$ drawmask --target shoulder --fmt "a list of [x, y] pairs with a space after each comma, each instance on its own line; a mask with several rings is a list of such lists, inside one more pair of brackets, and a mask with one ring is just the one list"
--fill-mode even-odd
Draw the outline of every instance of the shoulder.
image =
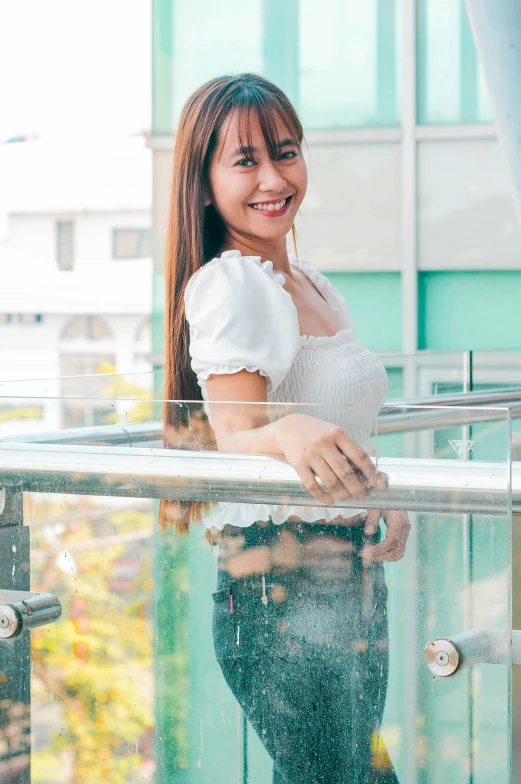
[[191, 278], [185, 292], [185, 309], [189, 330], [189, 349], [192, 365], [201, 386], [210, 374], [231, 374], [243, 369], [253, 372], [257, 370], [267, 378], [267, 393], [275, 390], [287, 373], [300, 346], [298, 315], [291, 296], [284, 288], [285, 279], [283, 275], [274, 272], [272, 262], [261, 263], [260, 257], [242, 256], [239, 251], [229, 251], [209, 262]]
[[266, 324], [267, 319], [281, 315], [287, 327], [295, 324], [298, 331], [298, 316], [290, 293], [284, 288], [285, 280], [284, 275], [274, 271], [271, 261], [261, 262], [260, 256], [242, 256], [238, 250], [231, 250], [208, 262], [190, 278], [184, 294], [186, 318], [191, 325], [203, 319], [215, 319], [215, 323], [234, 318], [246, 324], [262, 321]]
[[262, 262], [260, 256], [242, 256], [239, 250], [230, 250], [208, 262], [192, 276], [186, 287], [184, 297], [187, 310], [191, 308], [191, 303], [196, 302], [200, 296], [210, 295], [214, 298], [223, 296], [241, 299], [252, 297], [256, 299], [271, 295], [277, 297], [287, 297], [291, 302], [291, 297], [284, 287], [285, 280], [282, 274], [274, 272], [272, 261]]

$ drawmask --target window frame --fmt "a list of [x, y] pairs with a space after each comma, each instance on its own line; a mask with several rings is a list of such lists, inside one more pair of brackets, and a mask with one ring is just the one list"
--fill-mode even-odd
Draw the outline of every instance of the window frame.
[[[56, 254], [56, 261], [59, 271], [73, 271], [75, 268], [75, 221], [71, 219], [72, 220], [58, 220], [55, 222]], [[60, 233], [63, 226], [70, 226], [72, 235], [71, 244], [71, 261], [70, 266], [64, 266], [64, 265], [60, 240]]]
[[[130, 260], [152, 258], [152, 252], [150, 247], [149, 252], [145, 254], [141, 253], [144, 246], [146, 250], [146, 242], [150, 243], [151, 233], [151, 228], [138, 226], [139, 227], [120, 227], [112, 227], [112, 253], [111, 251], [112, 260], [118, 261], [123, 260]], [[121, 255], [116, 254], [116, 242], [118, 232], [135, 232], [139, 235], [138, 246], [138, 255]]]

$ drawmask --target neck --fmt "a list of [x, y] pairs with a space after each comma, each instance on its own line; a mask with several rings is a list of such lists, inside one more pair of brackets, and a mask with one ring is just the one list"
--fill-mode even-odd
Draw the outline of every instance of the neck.
[[246, 237], [237, 235], [232, 232], [228, 232], [225, 237], [221, 252], [229, 250], [239, 250], [242, 255], [247, 255], [260, 256], [263, 262], [269, 260], [272, 262], [275, 270], [285, 273], [291, 277], [292, 273], [287, 251], [286, 238], [284, 237], [274, 241], [267, 241], [254, 237]]

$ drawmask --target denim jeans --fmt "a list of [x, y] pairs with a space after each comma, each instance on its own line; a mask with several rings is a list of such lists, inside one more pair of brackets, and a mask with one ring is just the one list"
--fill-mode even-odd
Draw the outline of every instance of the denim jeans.
[[396, 775], [378, 733], [384, 708], [388, 674], [387, 594], [382, 563], [365, 566], [357, 553], [365, 543], [379, 541], [381, 532], [366, 538], [363, 522], [350, 526], [286, 522], [282, 526], [259, 522], [245, 529], [225, 525], [220, 546], [218, 582], [214, 595], [213, 632], [216, 655], [227, 683], [274, 762], [273, 784], [397, 784]]

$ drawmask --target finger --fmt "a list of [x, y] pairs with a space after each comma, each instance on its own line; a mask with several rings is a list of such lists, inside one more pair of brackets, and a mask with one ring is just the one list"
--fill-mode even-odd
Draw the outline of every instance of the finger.
[[295, 466], [294, 467], [298, 474], [306, 490], [321, 503], [332, 505], [334, 504], [334, 499], [317, 483], [315, 474], [310, 467], [306, 465], [302, 466]]
[[386, 514], [386, 525], [387, 527], [386, 536], [390, 536], [394, 540], [395, 540], [404, 551], [411, 527], [407, 513], [394, 511]]
[[385, 540], [374, 546], [367, 545], [358, 553], [364, 562], [379, 562], [383, 561], [388, 562], [392, 562], [400, 560], [403, 556], [405, 552], [405, 546], [399, 544], [385, 545]]
[[392, 512], [386, 514], [386, 518], [387, 529], [385, 539], [376, 545], [363, 547], [359, 554], [364, 559], [369, 559], [373, 561], [396, 561], [401, 559], [405, 552], [406, 544], [410, 529], [410, 524], [406, 514], [399, 512]]
[[321, 457], [309, 463], [313, 472], [318, 476], [325, 486], [329, 494], [336, 498], [345, 500], [351, 497], [349, 492], [340, 480], [336, 473], [331, 468], [325, 458]]
[[367, 483], [360, 480], [349, 462], [337, 448], [325, 449], [322, 455], [331, 469], [348, 492], [346, 498], [352, 497], [361, 500], [366, 499], [368, 488]]
[[345, 456], [362, 472], [369, 482], [380, 489], [385, 489], [387, 486], [385, 479], [380, 475], [371, 459], [364, 450], [349, 437], [345, 431], [340, 430], [337, 437], [337, 444]]
[[375, 534], [379, 527], [379, 523], [381, 515], [381, 510], [369, 509], [367, 515], [364, 530], [364, 534], [367, 536], [371, 536]]

